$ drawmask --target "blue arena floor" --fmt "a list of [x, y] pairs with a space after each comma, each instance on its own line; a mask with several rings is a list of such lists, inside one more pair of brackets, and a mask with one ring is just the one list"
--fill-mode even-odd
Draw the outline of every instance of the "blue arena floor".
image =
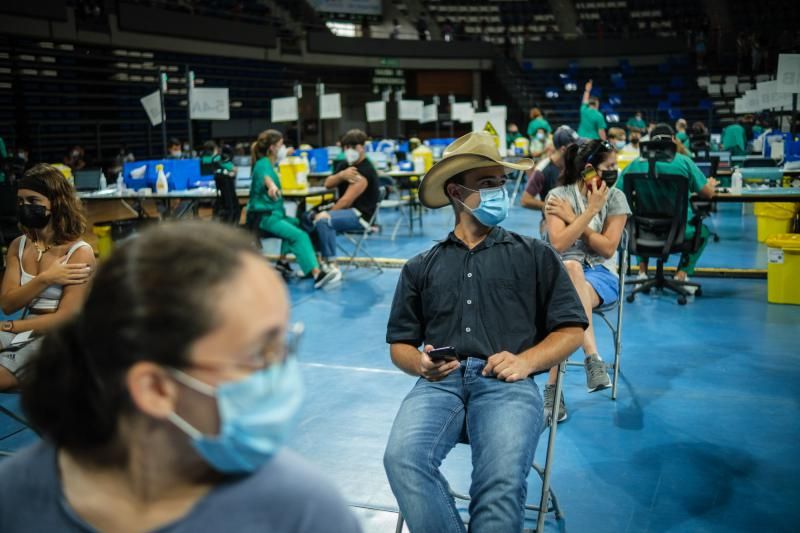
[[[548, 515], [547, 531], [650, 532], [797, 531], [800, 515], [800, 464], [794, 460], [800, 455], [800, 307], [767, 304], [765, 279], [701, 279], [705, 294], [680, 307], [672, 296], [652, 294], [625, 305], [621, 385], [615, 402], [608, 391], [586, 394], [583, 369], [570, 366], [564, 383], [569, 419], [559, 426], [552, 482], [566, 517], [559, 523]], [[348, 271], [341, 286], [315, 292], [307, 280], [290, 283], [294, 319], [305, 323], [307, 329], [299, 352], [306, 380], [306, 400], [291, 446], [321, 468], [357, 509], [367, 533], [393, 532], [397, 507], [382, 468], [382, 455], [395, 413], [415, 379], [393, 368], [383, 336], [399, 269]], [[765, 268], [765, 248], [755, 241], [755, 219], [733, 204], [716, 215], [721, 242], [710, 244], [699, 266]], [[410, 237], [404, 227], [393, 242], [388, 229], [371, 240], [370, 249], [375, 256], [407, 258], [447, 235], [453, 216], [444, 211], [425, 214], [424, 234]], [[445, 463], [444, 471], [456, 491], [467, 492], [471, 471], [468, 446], [457, 446]], [[34, 435], [0, 414], [0, 450], [13, 450], [35, 439]], [[536, 235], [539, 214], [515, 207], [506, 227]], [[606, 327], [597, 325], [601, 354], [611, 357], [611, 339]], [[536, 476], [529, 477], [529, 501], [536, 501], [540, 485]], [[536, 461], [543, 462], [546, 439], [541, 440]], [[0, 395], [2, 406], [15, 401], [13, 395]], [[390, 226], [394, 213], [385, 213], [383, 223]], [[542, 388], [544, 376], [536, 378]]]

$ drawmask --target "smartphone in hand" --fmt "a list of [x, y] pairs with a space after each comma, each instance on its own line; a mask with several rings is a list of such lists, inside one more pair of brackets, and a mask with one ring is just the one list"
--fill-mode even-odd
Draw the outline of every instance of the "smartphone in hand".
[[447, 346], [445, 347], [435, 348], [428, 353], [429, 358], [433, 361], [452, 360], [457, 359], [457, 354], [455, 348], [452, 346]]

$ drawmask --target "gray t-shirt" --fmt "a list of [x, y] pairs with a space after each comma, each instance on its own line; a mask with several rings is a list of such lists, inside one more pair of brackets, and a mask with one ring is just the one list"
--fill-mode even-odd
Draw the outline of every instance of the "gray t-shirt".
[[[602, 265], [611, 272], [617, 274], [617, 255], [607, 259], [590, 248], [583, 239], [579, 237], [561, 256], [562, 260], [575, 260], [591, 267]], [[609, 191], [607, 202], [596, 216], [591, 221], [589, 226], [593, 231], [602, 232], [608, 217], [616, 215], [624, 215], [628, 216], [632, 213], [628, 205], [627, 200], [623, 192], [613, 186]], [[557, 198], [567, 200], [577, 216], [581, 214], [586, 210], [587, 199], [581, 195], [577, 184], [560, 186], [551, 190], [547, 197], [553, 196]], [[545, 238], [549, 243], [549, 235]]]
[[[310, 533], [315, 532], [359, 533], [361, 529], [354, 515], [347, 507], [334, 487], [296, 454], [285, 450], [280, 452], [254, 474], [234, 477], [216, 486], [183, 517], [153, 531], [157, 533], [252, 532]], [[95, 533], [95, 529], [79, 518], [69, 506], [62, 492], [55, 448], [46, 442], [38, 442], [11, 458], [0, 461], [0, 530], [4, 533], [18, 533], [36, 531], [67, 533]]]

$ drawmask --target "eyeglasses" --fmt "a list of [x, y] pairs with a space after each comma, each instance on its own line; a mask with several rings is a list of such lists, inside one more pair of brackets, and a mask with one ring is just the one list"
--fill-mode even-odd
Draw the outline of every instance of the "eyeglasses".
[[228, 366], [246, 371], [254, 372], [285, 361], [288, 357], [296, 355], [304, 330], [304, 325], [300, 322], [289, 324], [284, 338], [278, 347], [270, 346], [265, 348], [259, 347], [246, 355], [243, 359], [224, 364], [214, 364], [191, 362], [188, 366], [196, 368], [200, 368], [212, 370], [216, 370], [222, 367]]

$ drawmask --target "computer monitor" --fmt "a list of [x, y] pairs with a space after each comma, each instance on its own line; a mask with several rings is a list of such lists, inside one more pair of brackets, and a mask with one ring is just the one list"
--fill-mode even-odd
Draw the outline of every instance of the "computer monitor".
[[711, 162], [707, 161], [696, 161], [697, 167], [702, 171], [706, 178], [712, 177], [711, 171], [712, 167]]
[[83, 170], [79, 170], [73, 171], [73, 178], [76, 191], [83, 192], [97, 191], [100, 187], [100, 183], [102, 174], [102, 169], [85, 169]]

